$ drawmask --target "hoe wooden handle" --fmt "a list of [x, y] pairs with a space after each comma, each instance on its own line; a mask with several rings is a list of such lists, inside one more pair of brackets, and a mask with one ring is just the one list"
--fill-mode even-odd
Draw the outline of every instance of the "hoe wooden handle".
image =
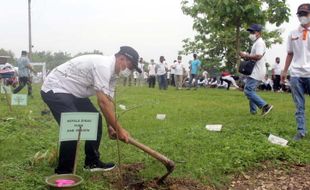
[[133, 145], [142, 150], [151, 156], [155, 158], [159, 161], [163, 163], [166, 167], [168, 172], [168, 175], [173, 171], [175, 166], [174, 162], [165, 156], [152, 149], [145, 145], [137, 141], [131, 137], [129, 137], [129, 143]]

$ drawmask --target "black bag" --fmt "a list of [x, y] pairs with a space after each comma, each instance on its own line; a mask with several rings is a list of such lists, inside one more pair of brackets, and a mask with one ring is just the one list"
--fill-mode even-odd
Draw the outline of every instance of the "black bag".
[[239, 70], [238, 68], [239, 73], [246, 75], [251, 75], [253, 71], [254, 67], [256, 63], [256, 61], [250, 60], [245, 60], [247, 61], [243, 61], [240, 63]]

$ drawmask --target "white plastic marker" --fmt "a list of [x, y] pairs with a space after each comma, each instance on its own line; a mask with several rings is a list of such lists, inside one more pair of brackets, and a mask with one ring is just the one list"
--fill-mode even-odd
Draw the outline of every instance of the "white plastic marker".
[[161, 120], [165, 120], [166, 116], [166, 114], [157, 114], [156, 117], [156, 119]]
[[280, 145], [283, 146], [287, 146], [288, 141], [287, 140], [274, 135], [270, 134], [268, 138], [268, 141], [274, 144]]
[[121, 104], [119, 106], [120, 109], [125, 110], [126, 110], [126, 106]]
[[206, 125], [206, 127], [205, 128], [210, 131], [221, 131], [222, 127], [222, 125], [218, 124], [214, 125]]

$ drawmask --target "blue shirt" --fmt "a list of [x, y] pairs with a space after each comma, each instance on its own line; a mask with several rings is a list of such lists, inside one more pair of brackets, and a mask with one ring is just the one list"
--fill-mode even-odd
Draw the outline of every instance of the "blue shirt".
[[28, 58], [24, 56], [23, 56], [17, 60], [17, 64], [18, 68], [19, 77], [28, 77], [30, 76], [30, 72], [28, 67], [26, 66], [30, 65], [30, 62]]
[[191, 66], [191, 74], [198, 74], [198, 71], [201, 64], [200, 60], [196, 59], [197, 60], [192, 61]]

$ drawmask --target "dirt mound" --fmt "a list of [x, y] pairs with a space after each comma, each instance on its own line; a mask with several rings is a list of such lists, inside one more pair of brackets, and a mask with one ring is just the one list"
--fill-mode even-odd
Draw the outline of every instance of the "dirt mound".
[[265, 167], [244, 173], [242, 173], [233, 180], [229, 188], [229, 189], [244, 190], [250, 189], [261, 190], [310, 190], [310, 165], [293, 165], [285, 164], [275, 168], [267, 164]]
[[154, 178], [153, 180], [149, 181], [144, 181], [139, 175], [140, 170], [144, 169], [144, 164], [142, 163], [134, 163], [136, 164], [122, 165], [121, 169], [122, 175], [122, 179], [123, 181], [121, 182], [119, 177], [118, 171], [112, 172], [115, 174], [110, 175], [108, 178], [114, 189], [125, 190], [123, 189], [130, 190], [185, 190], [211, 190], [211, 188], [209, 188], [198, 182], [193, 180], [187, 179], [168, 178], [162, 183], [161, 184], [157, 183], [159, 178]]

